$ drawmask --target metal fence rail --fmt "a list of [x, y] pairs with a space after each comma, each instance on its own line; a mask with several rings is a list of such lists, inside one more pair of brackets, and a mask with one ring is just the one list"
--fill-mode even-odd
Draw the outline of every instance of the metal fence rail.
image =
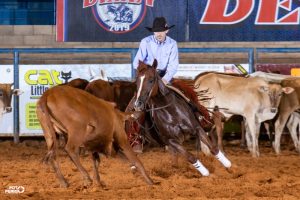
[[[13, 54], [14, 76], [14, 87], [19, 89], [19, 72], [20, 54], [25, 53], [41, 53], [39, 54], [50, 53], [58, 54], [65, 53], [123, 53], [130, 53], [131, 57], [131, 64], [138, 49], [136, 48], [17, 48], [15, 49], [0, 49], [0, 53], [9, 53]], [[248, 54], [248, 61], [250, 68], [248, 73], [252, 73], [254, 68], [254, 48], [179, 48], [179, 53], [239, 53], [243, 52]], [[20, 126], [19, 121], [19, 97], [14, 95], [14, 110], [13, 114], [14, 128], [14, 142], [19, 143]], [[131, 76], [135, 78], [135, 72], [133, 69]]]

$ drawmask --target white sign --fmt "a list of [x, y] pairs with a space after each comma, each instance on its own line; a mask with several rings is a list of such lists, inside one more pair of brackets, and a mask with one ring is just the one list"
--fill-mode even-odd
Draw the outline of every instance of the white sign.
[[99, 75], [101, 70], [105, 72], [105, 74], [108, 78], [123, 79], [131, 79], [131, 64], [70, 64], [66, 65], [20, 65], [19, 69], [20, 81], [19, 83], [20, 87], [24, 92], [20, 97], [20, 113], [20, 135], [32, 136], [35, 135], [42, 135], [42, 131], [38, 120], [36, 114], [36, 102], [45, 91], [50, 88], [56, 85], [68, 82], [76, 78], [80, 78], [90, 80], [92, 76]]
[[5, 194], [17, 194], [24, 193], [25, 191], [25, 187], [21, 186], [10, 186], [6, 189], [5, 190]]
[[176, 78], [193, 79], [199, 74], [203, 72], [212, 71], [230, 73], [248, 73], [249, 71], [249, 64], [180, 64], [177, 72], [175, 75]]
[[[14, 109], [13, 104], [13, 96], [11, 104], [12, 108], [12, 112], [8, 113], [5, 113], [0, 120], [0, 135], [12, 135], [13, 131], [13, 115]], [[13, 65], [0, 65], [0, 83], [12, 83], [14, 82], [13, 77]]]

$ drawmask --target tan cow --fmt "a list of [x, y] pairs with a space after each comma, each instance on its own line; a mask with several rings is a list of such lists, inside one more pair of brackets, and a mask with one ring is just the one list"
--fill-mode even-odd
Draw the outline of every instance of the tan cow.
[[65, 149], [73, 162], [81, 173], [85, 181], [85, 184], [90, 184], [91, 180], [90, 176], [80, 163], [78, 156], [78, 151], [80, 146], [84, 146], [87, 150], [91, 152], [91, 156], [94, 164], [94, 180], [98, 185], [102, 185], [100, 181], [100, 177], [98, 172], [98, 168], [100, 160], [98, 153], [103, 153], [110, 156], [112, 148], [116, 147], [120, 149], [130, 161], [132, 165], [136, 166], [149, 185], [153, 183], [145, 171], [142, 164], [133, 152], [128, 142], [124, 127], [124, 122], [126, 118], [125, 114], [115, 108], [114, 104], [98, 98], [82, 90], [65, 85], [54, 87], [46, 91], [37, 103], [37, 115], [42, 127], [48, 148], [48, 152], [44, 161], [50, 161], [62, 186], [67, 188], [68, 184], [60, 170], [56, 158], [56, 152], [57, 148], [56, 133], [66, 133], [68, 138]]
[[19, 89], [12, 89], [13, 85], [14, 84], [5, 84], [1, 83], [0, 86], [0, 119], [1, 119], [3, 114], [6, 113], [8, 113], [12, 111], [11, 103], [12, 97], [12, 95], [16, 95], [17, 96], [23, 93], [24, 92]]
[[288, 122], [287, 121], [286, 125], [291, 135], [296, 151], [298, 151], [299, 154], [300, 152], [300, 110], [297, 111], [299, 112], [293, 112], [290, 116]]
[[[275, 140], [273, 144], [276, 153], [279, 154], [280, 152], [280, 140], [283, 130], [288, 119], [291, 114], [295, 111], [300, 108], [300, 78], [287, 78], [282, 81], [281, 84], [284, 87], [292, 87], [296, 90], [295, 91], [289, 95], [283, 95], [279, 106], [279, 110], [278, 117], [275, 123]], [[291, 132], [290, 132], [294, 142], [297, 151], [300, 152], [300, 147], [299, 136], [297, 136], [299, 133], [296, 132], [297, 129], [290, 129]]]
[[246, 136], [248, 148], [254, 158], [259, 156], [258, 140], [260, 123], [266, 120], [271, 119], [276, 115], [282, 93], [291, 93], [294, 89], [289, 87], [284, 88], [277, 84], [270, 84], [262, 79], [263, 78], [251, 77], [247, 78], [243, 77], [211, 72], [211, 73], [200, 74], [196, 77], [194, 86], [196, 91], [200, 93], [200, 92], [208, 89], [208, 95], [211, 100], [205, 102], [201, 102], [206, 108], [213, 108], [218, 106], [227, 119], [228, 118], [235, 114], [243, 116], [246, 120], [247, 130]]

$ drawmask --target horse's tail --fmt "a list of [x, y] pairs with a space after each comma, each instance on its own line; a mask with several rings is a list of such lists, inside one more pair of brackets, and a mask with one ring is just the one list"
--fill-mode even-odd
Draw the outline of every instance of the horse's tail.
[[185, 81], [177, 79], [175, 79], [174, 81], [173, 79], [172, 85], [182, 91], [186, 96], [186, 97], [190, 99], [193, 104], [194, 104], [199, 112], [202, 116], [202, 118], [200, 121], [200, 125], [205, 129], [211, 127], [212, 123], [212, 119], [211, 119], [208, 111], [204, 106], [199, 103], [197, 94], [193, 89], [193, 88], [188, 85]]
[[57, 146], [56, 133], [54, 129], [53, 124], [51, 121], [50, 116], [51, 118], [51, 114], [47, 105], [47, 98], [48, 94], [47, 91], [46, 91], [39, 100], [36, 107], [37, 111], [37, 116], [39, 120], [43, 130], [45, 139], [47, 144], [48, 152], [44, 159], [43, 160], [44, 162], [48, 162], [50, 158], [51, 159], [54, 158], [56, 154]]

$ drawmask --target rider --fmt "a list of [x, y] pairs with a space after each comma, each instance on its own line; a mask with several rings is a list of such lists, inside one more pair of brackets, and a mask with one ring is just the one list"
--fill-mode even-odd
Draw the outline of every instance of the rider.
[[[139, 61], [142, 61], [147, 64], [152, 65], [155, 58], [158, 63], [157, 69], [162, 79], [165, 84], [169, 83], [177, 71], [179, 63], [178, 58], [178, 51], [177, 42], [173, 39], [167, 36], [168, 31], [175, 25], [168, 26], [165, 17], [156, 17], [153, 22], [153, 27], [146, 27], [146, 29], [155, 34], [148, 36], [141, 40], [140, 44], [139, 49], [134, 59], [133, 64], [134, 69], [137, 69]], [[142, 153], [142, 142], [140, 137], [136, 137], [134, 136], [139, 133], [128, 134], [129, 140], [133, 146], [133, 150], [137, 153]], [[127, 111], [133, 110], [135, 98], [134, 96], [126, 108], [126, 112]]]
[[[147, 64], [152, 65], [155, 59], [158, 61], [157, 70], [162, 79], [165, 84], [169, 84], [173, 77], [176, 73], [178, 68], [179, 63], [178, 56], [178, 51], [177, 42], [173, 39], [167, 36], [168, 31], [175, 25], [168, 26], [165, 17], [158, 17], [154, 19], [152, 28], [150, 27], [146, 27], [149, 31], [155, 33], [149, 36], [142, 39], [140, 44], [139, 49], [134, 59], [133, 64], [134, 69], [137, 69], [139, 61], [141, 61]], [[130, 131], [127, 124], [126, 130], [128, 137], [133, 149], [137, 153], [142, 153], [142, 142], [137, 125], [132, 123], [130, 125]], [[134, 110], [134, 103], [136, 99], [136, 96], [134, 96], [129, 103], [125, 111], [130, 111]], [[141, 124], [145, 120], [141, 116], [138, 120], [139, 120]]]

